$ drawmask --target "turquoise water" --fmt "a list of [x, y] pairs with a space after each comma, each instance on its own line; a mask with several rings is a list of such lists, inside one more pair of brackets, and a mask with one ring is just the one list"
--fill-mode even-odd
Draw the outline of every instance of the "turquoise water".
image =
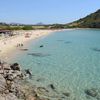
[[[19, 62], [24, 68], [28, 68], [31, 69], [34, 76], [33, 81], [32, 79], [33, 84], [42, 85], [47, 85], [51, 83], [61, 92], [70, 92], [71, 94], [70, 100], [88, 100], [85, 93], [84, 92], [85, 89], [92, 88], [99, 88], [100, 90], [100, 30], [98, 29], [88, 29], [86, 30], [83, 29], [79, 30], [73, 30], [57, 32], [54, 33], [49, 35], [50, 36], [40, 38], [33, 41], [28, 42], [24, 47], [30, 49], [27, 51], [19, 51], [15, 53], [13, 54], [15, 55], [10, 56], [10, 61], [17, 62]], [[27, 55], [30, 53], [39, 53], [40, 55], [41, 56], [37, 55]], [[89, 100], [96, 100], [98, 99], [92, 98]], [[41, 48], [38, 46], [43, 45], [45, 46]], [[41, 81], [36, 81], [38, 79]]]

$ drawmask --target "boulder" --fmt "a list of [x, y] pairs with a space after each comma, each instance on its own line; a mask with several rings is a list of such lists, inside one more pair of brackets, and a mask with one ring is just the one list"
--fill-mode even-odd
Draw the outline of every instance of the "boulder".
[[25, 70], [26, 76], [28, 73], [30, 80], [32, 78], [32, 74], [30, 70], [28, 69]]
[[20, 71], [20, 67], [18, 63], [15, 63], [10, 66], [10, 67], [12, 70], [16, 70]]

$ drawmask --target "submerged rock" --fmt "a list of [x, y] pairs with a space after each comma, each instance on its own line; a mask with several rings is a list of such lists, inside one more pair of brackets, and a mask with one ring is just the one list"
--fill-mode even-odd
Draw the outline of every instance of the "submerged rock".
[[42, 45], [40, 45], [40, 48], [45, 47]]
[[29, 78], [32, 78], [32, 74], [30, 70], [28, 69], [25, 70], [26, 74], [30, 75], [29, 76]]
[[89, 89], [85, 90], [85, 93], [90, 96], [95, 97], [98, 95], [98, 90], [93, 88], [91, 89]]
[[52, 84], [47, 85], [52, 89], [55, 90], [56, 89], [54, 85]]
[[64, 93], [63, 94], [63, 95], [69, 97], [70, 95], [70, 93], [68, 92]]
[[65, 44], [67, 44], [71, 43], [71, 41], [66, 41]]
[[93, 52], [94, 51], [100, 52], [100, 48], [92, 48]]
[[40, 57], [51, 56], [49, 54], [37, 53], [28, 53], [28, 55], [37, 56], [35, 57]]

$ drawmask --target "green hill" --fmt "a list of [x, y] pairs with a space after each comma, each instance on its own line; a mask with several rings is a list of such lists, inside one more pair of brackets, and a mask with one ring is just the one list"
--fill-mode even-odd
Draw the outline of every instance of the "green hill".
[[95, 12], [83, 18], [68, 24], [67, 23], [68, 27], [74, 27], [87, 28], [100, 28], [100, 9]]

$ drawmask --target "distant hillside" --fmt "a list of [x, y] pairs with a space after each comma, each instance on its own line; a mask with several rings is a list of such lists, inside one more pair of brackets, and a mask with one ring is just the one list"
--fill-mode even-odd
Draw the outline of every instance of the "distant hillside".
[[9, 23], [9, 24], [4, 22], [0, 22], [0, 29], [15, 30], [23, 30], [21, 29], [25, 30], [38, 29], [59, 29], [74, 28], [100, 28], [100, 9], [95, 12], [85, 17], [71, 23], [65, 24], [50, 24], [46, 25], [42, 23], [41, 22], [34, 25], [30, 24], [31, 25], [27, 24], [29, 25], [26, 24], [14, 23]]
[[83, 18], [68, 24], [67, 23], [68, 27], [74, 27], [87, 28], [100, 28], [100, 9], [96, 11], [96, 12], [89, 15]]

